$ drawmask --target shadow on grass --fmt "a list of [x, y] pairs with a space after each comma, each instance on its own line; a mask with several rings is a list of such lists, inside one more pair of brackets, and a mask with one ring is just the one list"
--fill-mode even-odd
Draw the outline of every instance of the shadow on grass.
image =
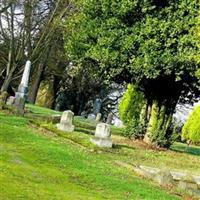
[[113, 144], [113, 149], [120, 149], [124, 148], [134, 150], [136, 149], [133, 147], [127, 146], [129, 145], [117, 144]]
[[94, 131], [88, 130], [89, 129], [79, 128], [80, 127], [76, 128], [75, 127], [75, 131], [82, 133], [84, 133], [90, 135], [94, 135]]
[[192, 154], [190, 155], [200, 156], [200, 147], [191, 146], [187, 146], [189, 145], [178, 143], [180, 144], [176, 144], [171, 147], [171, 151], [172, 150], [176, 152], [183, 153]]

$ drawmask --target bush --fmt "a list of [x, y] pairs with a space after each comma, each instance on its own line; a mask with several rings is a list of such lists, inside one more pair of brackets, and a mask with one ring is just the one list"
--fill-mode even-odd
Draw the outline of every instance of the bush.
[[200, 106], [196, 106], [193, 111], [189, 118], [184, 125], [182, 131], [182, 139], [185, 139], [190, 141], [194, 143], [200, 143]]
[[123, 96], [119, 106], [119, 112], [120, 118], [126, 126], [125, 136], [137, 138], [141, 136], [142, 128], [140, 124], [140, 114], [143, 106], [145, 102], [143, 93], [138, 90], [137, 87], [131, 84], [129, 84], [127, 90]]

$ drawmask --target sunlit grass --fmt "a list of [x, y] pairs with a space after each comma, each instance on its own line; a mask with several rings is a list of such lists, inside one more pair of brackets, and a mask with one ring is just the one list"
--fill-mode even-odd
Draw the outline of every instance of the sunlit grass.
[[[72, 144], [70, 138], [65, 138], [61, 136], [56, 136], [46, 135], [36, 128], [29, 127], [28, 122], [25, 118], [0, 115], [0, 126], [1, 158], [0, 162], [1, 170], [1, 174], [0, 178], [1, 184], [1, 199], [7, 200], [26, 199], [57, 200], [64, 199], [69, 200], [84, 199], [89, 199], [93, 200], [100, 199], [164, 199], [178, 199], [178, 197], [169, 193], [153, 183], [149, 181], [137, 177], [132, 173], [126, 169], [115, 166], [113, 160], [118, 159], [118, 155], [104, 152], [100, 153], [94, 151], [90, 151], [91, 146], [87, 149], [83, 148], [75, 142]], [[109, 160], [111, 155], [113, 155], [113, 159]]]

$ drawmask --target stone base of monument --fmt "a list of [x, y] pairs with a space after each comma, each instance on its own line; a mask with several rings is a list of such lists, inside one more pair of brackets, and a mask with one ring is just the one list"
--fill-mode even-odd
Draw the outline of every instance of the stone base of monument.
[[15, 111], [17, 114], [24, 115], [25, 110], [24, 112], [25, 104], [25, 99], [21, 97], [17, 98], [16, 98], [14, 103]]
[[75, 126], [74, 125], [62, 124], [61, 123], [56, 125], [58, 129], [64, 131], [69, 132], [73, 132], [75, 128]]
[[90, 141], [100, 147], [106, 147], [111, 148], [112, 146], [112, 141], [109, 137], [108, 139], [102, 138], [91, 138]]
[[18, 90], [15, 95], [16, 98], [25, 98], [23, 99], [27, 100], [28, 88], [28, 87], [23, 86], [25, 85], [20, 84], [18, 88]]

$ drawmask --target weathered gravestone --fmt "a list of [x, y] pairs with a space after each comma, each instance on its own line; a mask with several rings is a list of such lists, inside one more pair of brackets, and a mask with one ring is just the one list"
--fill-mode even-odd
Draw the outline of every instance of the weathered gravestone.
[[113, 119], [113, 113], [109, 113], [107, 119], [106, 123], [109, 124], [111, 124]]
[[95, 120], [95, 115], [93, 114], [89, 114], [87, 118], [90, 120]]
[[101, 108], [102, 104], [102, 100], [99, 98], [98, 98], [94, 101], [93, 112], [93, 113], [95, 116], [99, 113], [100, 113]]
[[95, 119], [98, 123], [101, 119], [102, 114], [101, 113], [97, 113], [96, 119]]
[[75, 127], [74, 127], [73, 123], [73, 119], [74, 113], [72, 111], [68, 110], [68, 111], [63, 112], [60, 123], [58, 125], [57, 123], [57, 128], [60, 130], [69, 132], [73, 132]]
[[109, 125], [105, 123], [101, 123], [97, 124], [97, 125], [94, 138], [91, 139], [91, 142], [95, 144], [100, 147], [107, 147], [111, 148], [112, 146], [111, 133], [111, 129], [110, 125]]

